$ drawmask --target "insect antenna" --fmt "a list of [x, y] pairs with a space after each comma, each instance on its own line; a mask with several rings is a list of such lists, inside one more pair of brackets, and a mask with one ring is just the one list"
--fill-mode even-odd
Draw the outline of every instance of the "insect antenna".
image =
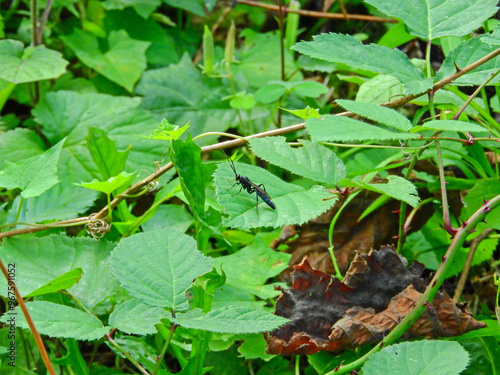
[[236, 176], [238, 176], [237, 172], [236, 171], [234, 163], [225, 152], [223, 149], [221, 149], [224, 154], [226, 157], [232, 169]]

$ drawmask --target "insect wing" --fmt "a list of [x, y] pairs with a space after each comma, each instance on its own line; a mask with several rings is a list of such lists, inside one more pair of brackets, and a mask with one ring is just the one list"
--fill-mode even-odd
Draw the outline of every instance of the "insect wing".
[[274, 210], [276, 208], [274, 204], [271, 200], [271, 198], [267, 192], [259, 186], [250, 181], [249, 182], [255, 191], [258, 196], [270, 207]]

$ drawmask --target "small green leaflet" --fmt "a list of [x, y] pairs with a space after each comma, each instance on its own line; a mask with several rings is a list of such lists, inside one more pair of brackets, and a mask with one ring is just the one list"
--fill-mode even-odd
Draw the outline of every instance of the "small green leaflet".
[[308, 106], [304, 109], [294, 110], [289, 110], [284, 108], [280, 108], [283, 110], [293, 114], [298, 117], [304, 120], [311, 118], [320, 118], [319, 109], [312, 108]]
[[229, 306], [211, 311], [206, 315], [199, 309], [195, 309], [182, 314], [177, 314], [175, 318], [170, 318], [171, 321], [185, 328], [206, 330], [211, 332], [240, 334], [238, 333], [254, 333], [267, 332], [276, 329], [290, 321], [291, 320], [260, 310], [253, 310], [247, 307], [236, 307]]
[[314, 142], [338, 142], [361, 141], [382, 141], [404, 139], [415, 139], [420, 137], [420, 135], [408, 133], [390, 131], [382, 128], [349, 118], [343, 116], [333, 115], [324, 115], [322, 120], [313, 118], [306, 121], [306, 127], [310, 134]]
[[[68, 338], [73, 338], [79, 340], [95, 340], [100, 338], [107, 334], [111, 328], [103, 326], [102, 322], [94, 316], [74, 308], [46, 301], [35, 301], [25, 303], [29, 313], [39, 333], [53, 337]], [[14, 309], [14, 313], [16, 317], [16, 325], [21, 328], [28, 329], [29, 327], [19, 306]], [[10, 317], [8, 313], [0, 319], [3, 323], [7, 322]]]
[[377, 192], [383, 194], [385, 194], [398, 200], [402, 200], [415, 208], [420, 200], [415, 186], [407, 180], [401, 177], [392, 175], [388, 177], [388, 183], [378, 183], [374, 184], [370, 183], [366, 183], [360, 180], [343, 180], [347, 182], [346, 186], [357, 187]]
[[421, 126], [417, 126], [412, 129], [412, 132], [414, 132], [431, 129], [438, 130], [446, 131], [469, 132], [482, 132], [487, 134], [488, 130], [477, 123], [464, 121], [454, 120], [432, 120], [425, 123]]
[[102, 192], [108, 195], [128, 182], [136, 175], [133, 173], [122, 172], [117, 176], [111, 177], [106, 181], [99, 181], [96, 179], [90, 182], [78, 184], [74, 184], [79, 186]]
[[398, 112], [392, 109], [369, 103], [365, 103], [354, 101], [339, 99], [335, 102], [347, 110], [357, 114], [363, 117], [396, 129], [402, 131], [407, 131], [411, 129], [412, 125], [410, 121], [404, 116]]
[[114, 309], [110, 315], [108, 324], [112, 327], [117, 328], [123, 332], [130, 334], [142, 335], [153, 334], [157, 332], [154, 324], [160, 324], [161, 319], [170, 317], [170, 314], [164, 309], [159, 307], [151, 306], [145, 304], [136, 299], [131, 299], [120, 304]]
[[342, 161], [337, 157], [335, 153], [326, 147], [306, 140], [302, 141], [303, 147], [292, 148], [288, 144], [285, 137], [267, 137], [265, 138], [255, 138], [250, 140], [252, 150], [261, 158], [271, 163], [298, 175], [315, 181], [322, 182], [332, 185], [336, 184], [346, 176], [346, 170]]
[[150, 306], [167, 307], [179, 312], [188, 309], [188, 301], [185, 295], [186, 290], [191, 286], [193, 279], [208, 272], [212, 269], [212, 259], [203, 255], [197, 248], [195, 240], [181, 232], [167, 228], [160, 230], [137, 234], [123, 239], [112, 253], [110, 260], [115, 275], [125, 289], [139, 300]]
[[59, 181], [57, 173], [59, 158], [65, 139], [61, 141], [41, 155], [34, 156], [14, 163], [6, 162], [6, 166], [0, 175], [0, 186], [10, 190], [17, 188], [22, 190], [21, 195], [24, 199], [38, 196], [58, 183]]
[[111, 140], [103, 129], [90, 127], [87, 135], [86, 146], [96, 166], [99, 170], [103, 179], [106, 180], [121, 173], [125, 168], [127, 159], [131, 146], [124, 151], [118, 151], [116, 146], [115, 141]]
[[214, 175], [214, 183], [216, 187], [216, 194], [218, 202], [230, 217], [226, 220], [225, 225], [235, 228], [246, 229], [257, 227], [279, 227], [284, 225], [301, 224], [318, 216], [327, 210], [336, 202], [337, 198], [321, 186], [314, 186], [307, 190], [297, 185], [287, 183], [264, 169], [245, 164], [235, 163], [237, 173], [248, 177], [254, 183], [258, 185], [263, 184], [277, 210], [273, 210], [259, 199], [258, 213], [256, 207], [256, 193], [249, 194], [245, 191], [235, 195], [241, 187], [237, 184], [232, 190], [228, 190], [234, 183], [229, 181], [234, 180], [235, 176], [227, 161], [223, 161], [218, 167]]
[[74, 285], [78, 283], [83, 274], [83, 269], [78, 267], [65, 273], [39, 288], [30, 293], [23, 298], [27, 298], [50, 293], [56, 293], [61, 290], [65, 290], [70, 288]]
[[158, 126], [158, 129], [155, 129], [147, 138], [153, 139], [170, 140], [177, 140], [189, 127], [189, 121], [185, 126], [181, 127], [179, 125], [171, 124], [168, 120], [164, 118]]

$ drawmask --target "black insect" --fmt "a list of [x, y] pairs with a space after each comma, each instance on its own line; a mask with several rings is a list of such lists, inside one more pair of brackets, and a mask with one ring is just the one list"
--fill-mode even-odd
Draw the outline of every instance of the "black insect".
[[235, 184], [228, 189], [232, 189], [236, 185], [240, 185], [240, 190], [235, 195], [239, 194], [243, 188], [250, 194], [256, 192], [256, 200], [257, 204], [256, 207], [258, 212], [258, 199], [259, 197], [270, 207], [274, 210], [276, 208], [269, 195], [266, 191], [263, 184], [258, 185], [250, 181], [250, 179], [246, 176], [239, 175], [236, 171], [234, 163], [227, 155], [224, 151], [223, 151], [226, 156], [235, 175]]

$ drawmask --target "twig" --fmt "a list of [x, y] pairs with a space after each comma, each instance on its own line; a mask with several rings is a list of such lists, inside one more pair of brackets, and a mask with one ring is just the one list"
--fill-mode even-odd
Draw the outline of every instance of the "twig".
[[444, 228], [449, 234], [453, 236], [457, 233], [457, 229], [452, 226], [449, 212], [449, 208], [448, 204], [446, 186], [447, 182], [445, 180], [443, 164], [442, 159], [442, 155], [439, 141], [436, 141], [437, 161], [438, 165], [439, 174], [441, 190], [442, 201], [443, 215]]
[[0, 269], [7, 281], [9, 286], [12, 287], [16, 297], [16, 299], [21, 309], [32, 334], [38, 347], [40, 354], [48, 372], [53, 375], [56, 374], [53, 368], [47, 353], [40, 335], [36, 328], [23, 299], [16, 286], [14, 278], [10, 277], [10, 276], [4, 264], [0, 258]]
[[476, 237], [472, 241], [465, 264], [458, 282], [453, 299], [453, 303], [458, 303], [462, 294], [472, 263], [475, 253], [479, 244], [491, 234], [495, 230], [492, 228], [488, 228], [483, 231]]
[[[397, 23], [398, 21], [394, 19], [390, 18], [384, 18], [366, 15], [352, 14], [337, 13], [333, 13], [314, 11], [299, 9], [284, 8], [284, 11], [288, 13], [296, 13], [303, 16], [319, 18], [350, 20], [358, 20], [372, 22]], [[279, 6], [275, 5], [248, 0], [237, 0], [238, 3], [262, 8], [270, 10], [279, 12]]]

